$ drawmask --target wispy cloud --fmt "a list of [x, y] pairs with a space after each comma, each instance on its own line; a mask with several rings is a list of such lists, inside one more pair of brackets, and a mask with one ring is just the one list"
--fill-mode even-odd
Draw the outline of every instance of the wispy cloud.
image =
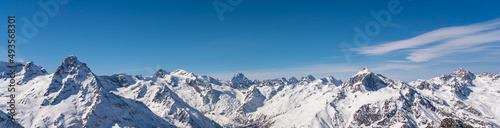
[[426, 67], [430, 65], [431, 64], [421, 65], [417, 65], [405, 64], [395, 63], [391, 63], [389, 64], [383, 64], [377, 67], [371, 69], [371, 70], [376, 71], [385, 71], [390, 70], [397, 69], [412, 70]]
[[451, 54], [455, 53], [459, 53], [476, 52], [481, 51], [486, 48], [488, 48], [488, 46], [482, 46], [482, 44], [490, 43], [498, 41], [500, 41], [500, 30], [494, 30], [496, 31], [491, 31], [482, 33], [475, 35], [470, 36], [466, 36], [452, 40], [446, 42], [432, 47], [420, 49], [418, 49], [408, 55], [407, 59], [408, 59], [415, 62], [423, 62], [432, 59]]
[[394, 41], [384, 44], [372, 46], [365, 47], [358, 49], [361, 54], [376, 55], [384, 54], [390, 52], [403, 49], [414, 48], [424, 45], [432, 43], [436, 43], [439, 41], [444, 41], [450, 39], [459, 38], [464, 36], [477, 34], [485, 31], [492, 30], [500, 28], [500, 19], [496, 19], [490, 21], [464, 26], [458, 26], [442, 28], [429, 32], [420, 35], [409, 39]]
[[442, 28], [429, 32], [420, 35], [409, 39], [394, 41], [387, 43], [378, 45], [359, 48], [358, 50], [361, 54], [372, 55], [379, 55], [384, 54], [398, 50], [403, 50], [419, 48], [421, 46], [432, 44], [437, 44], [439, 45], [430, 46], [430, 48], [426, 48], [414, 50], [407, 58], [415, 62], [420, 62], [425, 61], [448, 54], [457, 52], [466, 48], [477, 47], [481, 46], [481, 44], [490, 43], [498, 40], [500, 36], [497, 30], [500, 30], [500, 19], [496, 19], [490, 21], [464, 26], [458, 26]]

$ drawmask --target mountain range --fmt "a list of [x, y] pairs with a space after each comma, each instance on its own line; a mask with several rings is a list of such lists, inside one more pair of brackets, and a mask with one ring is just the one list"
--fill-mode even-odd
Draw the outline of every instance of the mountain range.
[[[311, 75], [300, 78], [282, 78], [263, 80], [251, 80], [245, 77], [243, 73], [237, 73], [230, 80], [226, 81], [208, 76], [199, 76], [180, 69], [170, 72], [161, 69], [151, 76], [120, 74], [98, 76], [84, 63], [80, 62], [75, 56], [68, 56], [54, 73], [47, 73], [44, 68], [31, 62], [19, 62], [16, 72], [16, 120], [7, 119], [7, 104], [0, 105], [0, 127], [34, 127], [39, 128], [56, 127], [172, 127], [214, 128], [219, 127], [410, 127], [500, 127], [500, 74], [488, 73], [475, 74], [461, 67], [451, 73], [427, 80], [418, 80], [410, 82], [391, 79], [364, 68], [345, 81], [338, 80], [332, 76], [325, 78], [316, 78]], [[0, 85], [6, 85], [10, 82], [8, 62], [0, 62]], [[0, 86], [0, 97], [4, 103], [9, 100], [7, 86]]]

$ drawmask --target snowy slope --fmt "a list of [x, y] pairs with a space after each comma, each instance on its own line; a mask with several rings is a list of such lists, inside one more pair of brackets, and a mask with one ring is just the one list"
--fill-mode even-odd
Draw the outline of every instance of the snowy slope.
[[[85, 64], [78, 61], [73, 55], [64, 60], [55, 73], [48, 75], [42, 75], [34, 78], [23, 85], [16, 88], [20, 92], [17, 107], [17, 120], [23, 127], [83, 127], [87, 126], [92, 127], [109, 127], [117, 124], [120, 126], [167, 126], [171, 125], [148, 110], [142, 103], [128, 100], [124, 98], [115, 96], [105, 91], [102, 91], [102, 86], [95, 76]], [[127, 118], [134, 118], [134, 120], [127, 120]]]
[[[343, 83], [332, 76], [325, 78], [316, 78], [311, 75], [298, 78], [281, 78], [251, 81], [241, 73], [237, 73], [230, 80], [226, 81], [208, 76], [199, 76], [180, 69], [170, 72], [160, 69], [154, 75], [144, 77], [139, 75], [117, 74], [109, 76], [96, 76], [85, 63], [80, 62], [76, 57], [71, 56], [64, 60], [56, 72], [49, 74], [41, 67], [31, 62], [17, 63], [16, 81], [21, 85], [16, 87], [18, 118], [13, 122], [7, 119], [5, 103], [0, 106], [4, 112], [0, 112], [0, 127], [14, 126], [18, 124], [24, 127], [161, 127], [316, 127], [436, 127], [447, 125], [482, 127], [500, 127], [500, 74], [484, 73], [476, 75], [465, 69], [460, 68], [449, 74], [427, 80], [419, 80], [408, 82], [391, 79], [364, 68]], [[7, 62], [0, 62], [0, 84], [4, 85], [9, 84]], [[0, 100], [8, 101], [6, 86], [0, 86]]]

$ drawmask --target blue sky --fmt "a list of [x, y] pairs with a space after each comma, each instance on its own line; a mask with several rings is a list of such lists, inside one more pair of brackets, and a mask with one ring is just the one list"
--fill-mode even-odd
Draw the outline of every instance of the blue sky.
[[[143, 1], [121, 0], [123, 1], [71, 0], [64, 4], [57, 3], [58, 12], [48, 14], [36, 1], [0, 1], [2, 16], [13, 15], [17, 16], [18, 36], [29, 40], [17, 43], [17, 58], [24, 61], [33, 61], [52, 73], [68, 55], [74, 55], [84, 62], [98, 75], [108, 75], [120, 73], [150, 75], [160, 68], [171, 71], [181, 69], [200, 75], [209, 75], [227, 80], [235, 73], [241, 72], [251, 79], [260, 79], [295, 76], [299, 77], [311, 74], [317, 77], [325, 77], [329, 75], [345, 80], [364, 67], [394, 79], [410, 81], [420, 78], [425, 79], [449, 73], [461, 66], [475, 73], [488, 72], [500, 73], [500, 60], [498, 35], [500, 14], [499, 1], [438, 1], [398, 0], [400, 13], [389, 13], [392, 19], [383, 27], [370, 12], [380, 13], [389, 10], [388, 4], [394, 2], [389, 0], [371, 1], [343, 1], [338, 0], [322, 1], [269, 0], [242, 0], [240, 4], [231, 5], [225, 0], [219, 0], [235, 10], [223, 13], [224, 20], [222, 21], [213, 5], [214, 0], [197, 1], [193, 0]], [[353, 28], [358, 27], [363, 31], [372, 21], [380, 25], [379, 31], [369, 37], [370, 43], [354, 43], [358, 33]], [[32, 23], [34, 17], [38, 16], [37, 32], [23, 31], [22, 27], [27, 25], [23, 18]], [[6, 61], [6, 47], [2, 47], [1, 61]], [[57, 0], [39, 0], [48, 4]], [[342, 43], [352, 46], [346, 49], [341, 47]], [[3, 30], [7, 29], [6, 22], [1, 25]], [[45, 14], [47, 21], [39, 17]], [[351, 53], [346, 57], [344, 52]], [[2, 36], [3, 41], [8, 37]], [[372, 31], [378, 30], [372, 27]]]

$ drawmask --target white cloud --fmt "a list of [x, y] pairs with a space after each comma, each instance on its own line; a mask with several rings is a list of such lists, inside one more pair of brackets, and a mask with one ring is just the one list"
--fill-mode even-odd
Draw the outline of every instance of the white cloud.
[[385, 44], [365, 47], [358, 49], [361, 54], [374, 55], [379, 55], [398, 50], [405, 50], [410, 52], [408, 57], [405, 58], [415, 62], [423, 62], [427, 61], [448, 55], [451, 55], [459, 53], [478, 52], [493, 46], [483, 46], [486, 44], [500, 41], [500, 19], [496, 19], [490, 21], [464, 26], [447, 27], [439, 29], [408, 39], [390, 42]]
[[477, 35], [467, 36], [452, 40], [446, 42], [438, 45], [437, 46], [433, 46], [428, 48], [418, 49], [411, 53], [410, 54], [407, 58], [408, 59], [415, 62], [423, 62], [432, 59], [451, 54], [456, 53], [477, 52], [489, 47], [480, 46], [483, 44], [490, 43], [498, 41], [500, 41], [500, 30], [495, 31], [482, 33]]
[[498, 29], [500, 26], [500, 19], [497, 19], [489, 21], [465, 26], [458, 26], [442, 28], [426, 33], [420, 35], [409, 39], [394, 41], [384, 44], [359, 48], [358, 50], [362, 54], [375, 55], [379, 55], [398, 50], [412, 48], [416, 48], [416, 47], [428, 44], [435, 43], [449, 39], [458, 38], [465, 36], [482, 32], [494, 29]]

